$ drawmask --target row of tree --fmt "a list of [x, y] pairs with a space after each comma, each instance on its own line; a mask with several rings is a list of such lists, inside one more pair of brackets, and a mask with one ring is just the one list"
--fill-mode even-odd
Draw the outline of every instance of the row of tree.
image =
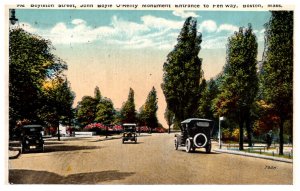
[[134, 98], [134, 90], [130, 87], [128, 97], [126, 102], [124, 102], [120, 110], [116, 110], [113, 105], [113, 102], [109, 98], [103, 97], [100, 92], [99, 87], [96, 87], [94, 93], [94, 97], [90, 96], [84, 96], [78, 104], [76, 108], [76, 117], [80, 126], [84, 127], [89, 124], [94, 123], [101, 123], [106, 125], [128, 123], [137, 123], [142, 126], [147, 126], [151, 128], [158, 127], [158, 121], [156, 112], [158, 108], [157, 103], [157, 93], [154, 87], [152, 89], [149, 93], [145, 102], [138, 112], [136, 110]]
[[187, 18], [178, 37], [178, 43], [168, 55], [163, 67], [164, 73], [162, 87], [167, 103], [167, 109], [165, 113], [165, 118], [170, 126], [173, 122], [175, 127], [179, 125], [180, 121], [192, 117], [200, 117], [213, 119], [217, 121], [220, 116], [226, 116], [227, 123], [231, 129], [239, 128], [239, 149], [243, 151], [244, 135], [244, 125], [247, 133], [248, 144], [252, 146], [252, 136], [254, 131], [262, 133], [261, 128], [271, 129], [275, 129], [279, 128], [279, 138], [280, 146], [279, 153], [283, 155], [283, 143], [284, 123], [290, 124], [291, 129], [293, 110], [293, 12], [289, 11], [275, 11], [271, 13], [271, 18], [265, 25], [265, 45], [264, 56], [262, 62], [257, 62], [257, 40], [250, 24], [247, 28], [241, 28], [230, 37], [228, 38], [226, 63], [221, 73], [216, 78], [211, 79], [207, 82], [203, 77], [203, 72], [201, 68], [202, 61], [198, 56], [202, 39], [201, 34], [197, 33], [197, 20], [191, 17]]
[[29, 122], [43, 124], [50, 127], [59, 127], [59, 123], [67, 125], [70, 125], [77, 121], [80, 126], [84, 127], [89, 124], [97, 122], [108, 125], [113, 124], [119, 124], [128, 122], [135, 123], [153, 128], [158, 126], [157, 113], [157, 93], [154, 86], [150, 92], [144, 104], [137, 113], [134, 98], [134, 91], [130, 87], [128, 98], [123, 104], [121, 110], [116, 110], [111, 99], [102, 96], [98, 87], [95, 88], [94, 97], [90, 96], [84, 96], [75, 109], [72, 108], [75, 96], [74, 92], [71, 91], [70, 84], [63, 73], [67, 68], [67, 64], [59, 58], [50, 52], [55, 49], [51, 44], [51, 42], [40, 37], [29, 33], [19, 28], [10, 30], [9, 43], [9, 116], [10, 130], [17, 126], [16, 125]]

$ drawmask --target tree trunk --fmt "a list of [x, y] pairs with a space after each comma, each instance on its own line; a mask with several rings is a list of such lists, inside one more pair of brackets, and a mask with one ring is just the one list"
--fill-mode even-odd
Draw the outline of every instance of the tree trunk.
[[283, 155], [283, 148], [284, 144], [283, 135], [283, 129], [284, 121], [281, 117], [280, 122], [279, 137], [279, 155]]
[[62, 140], [60, 138], [60, 132], [59, 125], [57, 126], [58, 136], [58, 141]]
[[239, 150], [244, 150], [243, 145], [244, 140], [243, 133], [244, 135], [243, 128], [244, 120], [242, 119], [240, 119], [239, 126]]
[[168, 125], [169, 129], [168, 127], [168, 134], [170, 134], [170, 126], [172, 125]]
[[252, 139], [252, 130], [250, 117], [248, 114], [246, 117], [246, 126], [247, 134], [248, 142], [248, 146], [251, 147], [253, 146]]

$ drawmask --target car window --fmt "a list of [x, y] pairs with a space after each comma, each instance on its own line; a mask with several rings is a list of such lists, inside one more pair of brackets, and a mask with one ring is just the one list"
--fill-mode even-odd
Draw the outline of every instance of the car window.
[[200, 121], [202, 122], [198, 122], [195, 124], [199, 127], [209, 127], [209, 122], [204, 122]]

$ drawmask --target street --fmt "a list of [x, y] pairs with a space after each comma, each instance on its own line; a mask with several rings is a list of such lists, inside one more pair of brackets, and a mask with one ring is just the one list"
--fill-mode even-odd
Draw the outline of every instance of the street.
[[[269, 160], [226, 154], [214, 153], [206, 154], [204, 149], [200, 149], [193, 153], [186, 153], [183, 147], [176, 151], [174, 148], [174, 134], [142, 134], [138, 139], [138, 144], [129, 143], [123, 145], [121, 139], [117, 138], [106, 140], [102, 137], [96, 136], [89, 138], [72, 139], [63, 141], [51, 140], [46, 140], [45, 153], [27, 153], [23, 154], [17, 159], [11, 159], [8, 164], [9, 172], [9, 182], [12, 184], [293, 184], [293, 165], [289, 163], [279, 162]], [[213, 148], [217, 147], [217, 143], [213, 143]]]

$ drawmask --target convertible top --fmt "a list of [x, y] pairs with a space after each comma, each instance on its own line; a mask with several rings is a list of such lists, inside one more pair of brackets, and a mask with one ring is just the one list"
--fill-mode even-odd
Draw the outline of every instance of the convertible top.
[[193, 121], [199, 121], [208, 122], [212, 122], [212, 120], [199, 118], [191, 118], [187, 119], [181, 122], [181, 124], [185, 124], [189, 123]]

